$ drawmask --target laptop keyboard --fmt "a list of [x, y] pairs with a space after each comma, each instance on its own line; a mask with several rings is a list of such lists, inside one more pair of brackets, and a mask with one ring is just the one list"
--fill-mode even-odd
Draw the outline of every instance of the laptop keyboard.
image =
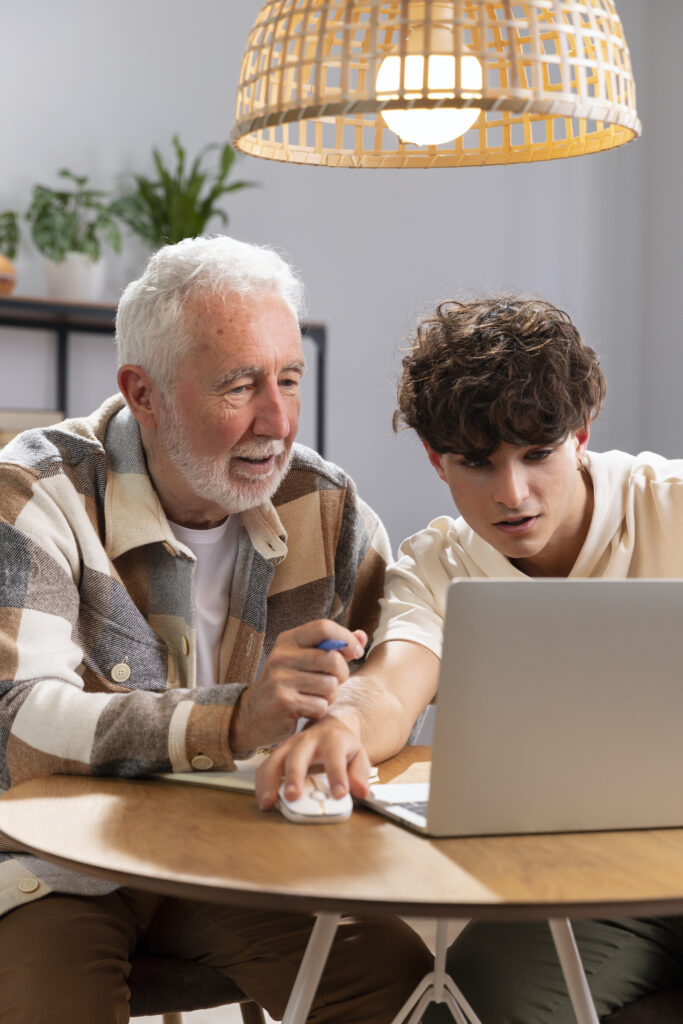
[[367, 802], [368, 806], [395, 819], [424, 830], [426, 826], [429, 790], [429, 783], [392, 783], [373, 785]]
[[423, 818], [426, 818], [428, 802], [426, 801], [415, 801], [411, 802], [405, 801], [401, 801], [397, 806], [404, 810], [408, 811]]

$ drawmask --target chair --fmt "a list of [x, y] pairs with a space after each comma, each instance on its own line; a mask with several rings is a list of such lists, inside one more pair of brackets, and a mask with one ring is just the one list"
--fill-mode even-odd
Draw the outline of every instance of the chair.
[[236, 984], [216, 969], [200, 963], [164, 957], [140, 956], [132, 959], [132, 969], [128, 981], [131, 992], [131, 1017], [163, 1015], [164, 1024], [181, 1024], [181, 1012], [220, 1006], [240, 1002], [243, 1024], [265, 1024], [265, 1017], [261, 1008], [246, 998]]
[[683, 989], [675, 989], [667, 991], [654, 992], [636, 999], [631, 1003], [601, 1019], [603, 1024], [679, 1024], [683, 1019]]

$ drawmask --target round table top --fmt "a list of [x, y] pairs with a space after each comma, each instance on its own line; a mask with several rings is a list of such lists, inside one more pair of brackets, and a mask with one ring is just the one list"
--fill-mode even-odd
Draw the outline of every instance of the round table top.
[[310, 825], [291, 824], [275, 812], [261, 813], [252, 795], [159, 781], [55, 776], [31, 780], [11, 788], [0, 800], [0, 828], [27, 849], [50, 860], [125, 884], [184, 897], [289, 910], [398, 913], [415, 916], [509, 919], [683, 913], [683, 829], [551, 835], [482, 837], [434, 840], [416, 835], [361, 807], [344, 824]]

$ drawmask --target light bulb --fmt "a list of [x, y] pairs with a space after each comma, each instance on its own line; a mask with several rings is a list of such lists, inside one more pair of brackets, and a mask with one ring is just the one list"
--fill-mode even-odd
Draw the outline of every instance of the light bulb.
[[[460, 76], [461, 94], [463, 98], [481, 97], [483, 73], [480, 61], [472, 54], [467, 53], [454, 57], [454, 38], [452, 30], [453, 9], [450, 2], [434, 0], [432, 10], [433, 21], [431, 26], [426, 81], [426, 96], [431, 99], [449, 99], [455, 97], [456, 73], [456, 60], [460, 61]], [[406, 110], [383, 110], [382, 117], [388, 128], [402, 140], [419, 146], [436, 145], [458, 138], [471, 128], [481, 113], [480, 108], [424, 108], [417, 107]], [[414, 0], [409, 9], [414, 26], [407, 40], [404, 75], [404, 95], [406, 99], [418, 99], [423, 96], [426, 4], [421, 0]], [[390, 54], [381, 61], [376, 80], [376, 90], [379, 99], [399, 99], [402, 76], [401, 57]]]
[[[381, 111], [381, 115], [388, 128], [402, 140], [419, 146], [438, 145], [461, 136], [474, 124], [481, 112], [479, 108], [441, 108], [431, 109], [415, 107], [407, 110], [394, 109]], [[473, 54], [467, 54], [459, 58], [446, 54], [432, 54], [427, 59], [427, 97], [431, 99], [453, 98], [455, 94], [456, 72], [456, 58], [461, 61], [461, 82], [463, 99], [481, 95], [483, 76], [481, 63]], [[376, 79], [377, 94], [380, 99], [398, 99], [401, 79], [401, 57], [389, 55], [381, 62]], [[424, 56], [408, 54], [405, 58], [405, 99], [417, 98], [423, 95], [423, 78]]]

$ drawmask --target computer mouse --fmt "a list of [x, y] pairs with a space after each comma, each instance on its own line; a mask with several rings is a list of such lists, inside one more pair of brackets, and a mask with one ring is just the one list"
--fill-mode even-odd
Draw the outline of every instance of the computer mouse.
[[278, 796], [278, 810], [290, 821], [296, 823], [316, 823], [321, 824], [341, 822], [349, 818], [353, 808], [352, 797], [348, 793], [343, 797], [338, 799], [331, 796], [327, 774], [317, 773], [306, 776], [304, 793], [298, 799], [288, 800], [284, 795], [284, 782], [280, 788]]

